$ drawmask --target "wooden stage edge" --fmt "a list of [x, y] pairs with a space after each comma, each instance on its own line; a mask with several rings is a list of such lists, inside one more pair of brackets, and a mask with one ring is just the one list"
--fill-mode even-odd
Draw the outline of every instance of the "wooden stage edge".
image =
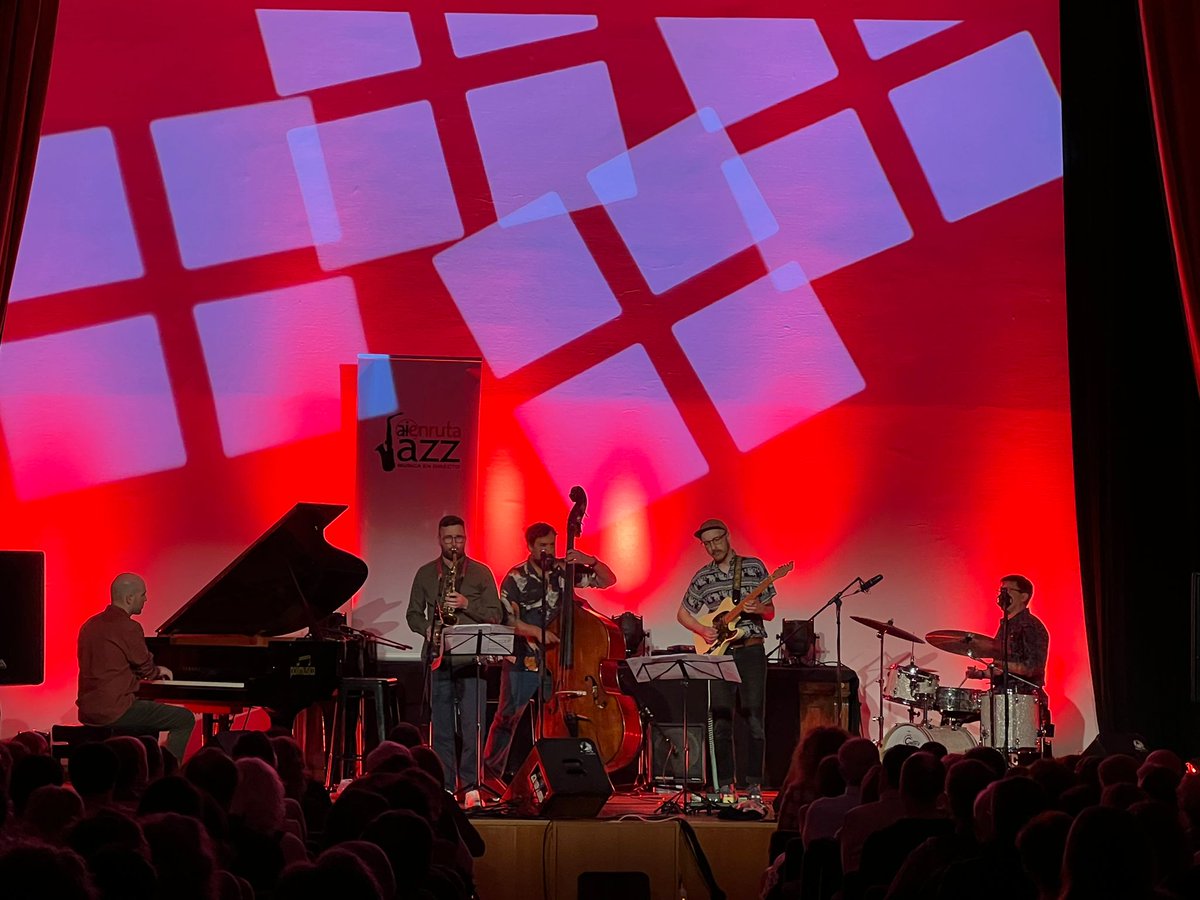
[[730, 900], [753, 900], [759, 896], [759, 882], [765, 868], [774, 821], [723, 821], [714, 814], [696, 813], [685, 816], [655, 816], [651, 814], [662, 798], [617, 795], [595, 819], [552, 819], [474, 816], [472, 820], [486, 842], [486, 853], [475, 861], [475, 878], [481, 900], [569, 900], [580, 895], [581, 882], [592, 881], [592, 897], [611, 896], [635, 900], [634, 892], [619, 887], [621, 876], [594, 873], [646, 873], [653, 900], [675, 900], [683, 896], [700, 900], [711, 896], [687, 831], [689, 825], [717, 883]]

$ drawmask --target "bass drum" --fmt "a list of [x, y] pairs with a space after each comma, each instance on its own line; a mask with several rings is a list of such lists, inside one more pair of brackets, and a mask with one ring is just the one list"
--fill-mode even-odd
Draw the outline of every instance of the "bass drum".
[[978, 744], [972, 734], [966, 730], [947, 727], [921, 726], [905, 723], [893, 726], [885, 737], [883, 747], [884, 751], [896, 746], [911, 746], [919, 748], [926, 743], [932, 741], [942, 744], [951, 753], [963, 753]]

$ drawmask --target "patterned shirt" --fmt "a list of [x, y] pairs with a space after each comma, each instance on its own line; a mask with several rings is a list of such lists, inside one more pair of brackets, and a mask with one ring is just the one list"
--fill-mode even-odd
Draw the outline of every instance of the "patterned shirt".
[[[1045, 672], [1048, 655], [1049, 635], [1043, 623], [1026, 608], [1008, 620], [1008, 659], [1010, 664], [1016, 664], [1032, 674], [1020, 676], [1042, 688], [1045, 683]], [[998, 645], [1002, 645], [1004, 630], [1004, 621], [1002, 617], [994, 639]], [[1010, 686], [1019, 692], [1029, 687], [1018, 682]], [[996, 660], [997, 664], [1002, 663], [1003, 657]]]
[[[541, 628], [544, 620], [547, 627], [558, 618], [560, 611], [560, 600], [565, 589], [565, 572], [560, 568], [551, 573], [544, 587], [542, 578], [529, 559], [509, 570], [500, 587], [500, 600], [506, 616], [510, 616], [515, 604], [521, 622]], [[537, 652], [525, 639], [518, 637], [515, 643], [515, 655], [519, 666], [533, 670], [537, 669]], [[594, 587], [599, 585], [594, 571], [588, 567], [576, 565], [576, 587]]]
[[[720, 606], [724, 599], [731, 597], [733, 593], [735, 565], [740, 564], [742, 572], [738, 599], [743, 598], [769, 576], [764, 562], [754, 557], [734, 557], [728, 572], [722, 572], [716, 562], [712, 562], [700, 569], [693, 578], [682, 601], [683, 607], [694, 617], [710, 614]], [[766, 638], [766, 632], [761, 616], [744, 614], [739, 618], [751, 637]], [[759, 598], [761, 603], [770, 603], [776, 595], [775, 586], [769, 585]]]

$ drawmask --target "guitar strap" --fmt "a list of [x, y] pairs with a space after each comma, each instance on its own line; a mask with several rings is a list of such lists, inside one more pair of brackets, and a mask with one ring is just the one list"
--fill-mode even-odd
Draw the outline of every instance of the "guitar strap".
[[733, 585], [731, 595], [735, 604], [740, 601], [740, 591], [742, 572], [742, 558], [735, 555], [732, 563]]

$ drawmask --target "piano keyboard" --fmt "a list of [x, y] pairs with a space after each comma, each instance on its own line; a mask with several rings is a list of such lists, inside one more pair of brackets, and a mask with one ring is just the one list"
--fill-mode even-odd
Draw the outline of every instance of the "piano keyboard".
[[202, 681], [159, 679], [145, 681], [144, 683], [148, 684], [170, 686], [177, 686], [181, 688], [212, 688], [241, 689], [245, 687], [244, 683], [240, 682], [219, 681]]

